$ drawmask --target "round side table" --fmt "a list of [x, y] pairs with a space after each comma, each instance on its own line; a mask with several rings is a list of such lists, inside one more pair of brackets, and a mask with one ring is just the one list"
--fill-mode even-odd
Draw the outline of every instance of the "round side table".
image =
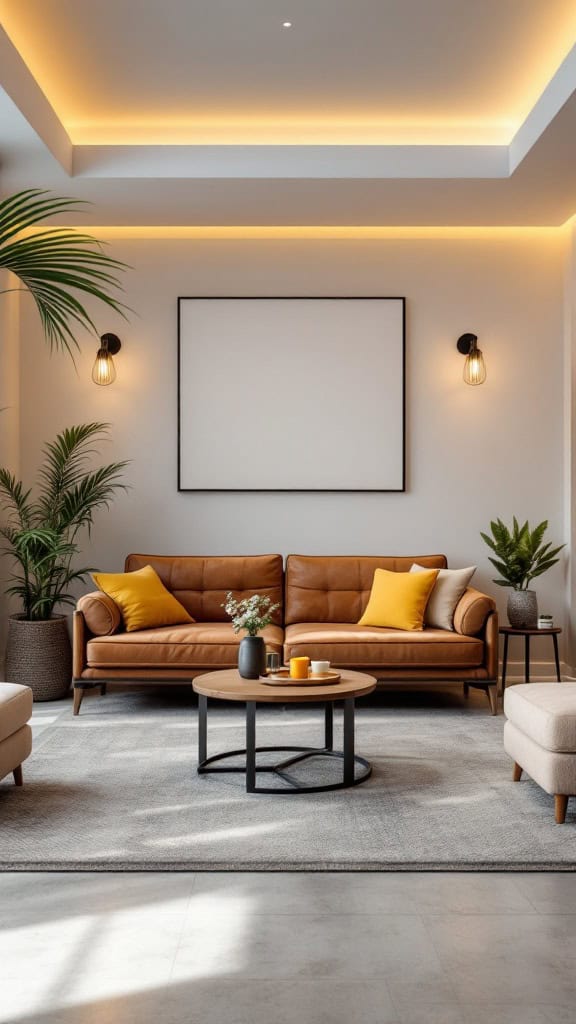
[[508, 655], [508, 642], [510, 636], [523, 636], [525, 644], [525, 682], [530, 683], [530, 641], [532, 637], [551, 636], [553, 642], [557, 681], [561, 682], [558, 642], [558, 636], [562, 631], [561, 627], [545, 628], [530, 628], [520, 629], [509, 626], [502, 626], [499, 630], [500, 634], [504, 636], [504, 643], [502, 673], [502, 693], [505, 689]]

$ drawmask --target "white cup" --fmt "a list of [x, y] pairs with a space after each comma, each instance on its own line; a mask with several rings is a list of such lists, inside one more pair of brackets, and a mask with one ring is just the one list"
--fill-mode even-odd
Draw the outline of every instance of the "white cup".
[[320, 675], [318, 674], [326, 673], [330, 671], [330, 661], [324, 660], [320, 660], [316, 661], [311, 661], [311, 671], [312, 675]]

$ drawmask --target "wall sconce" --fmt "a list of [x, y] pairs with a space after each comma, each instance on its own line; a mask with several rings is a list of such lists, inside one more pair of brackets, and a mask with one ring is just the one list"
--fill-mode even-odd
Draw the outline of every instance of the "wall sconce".
[[457, 349], [461, 354], [466, 356], [463, 373], [463, 378], [464, 382], [470, 385], [481, 385], [486, 379], [486, 368], [482, 352], [477, 346], [477, 335], [470, 333], [465, 333], [457, 340]]
[[96, 359], [92, 371], [92, 381], [99, 386], [105, 386], [113, 383], [116, 378], [116, 370], [113, 359], [113, 356], [117, 354], [121, 347], [121, 341], [115, 334], [109, 333], [105, 333], [100, 337], [101, 346], [97, 352]]

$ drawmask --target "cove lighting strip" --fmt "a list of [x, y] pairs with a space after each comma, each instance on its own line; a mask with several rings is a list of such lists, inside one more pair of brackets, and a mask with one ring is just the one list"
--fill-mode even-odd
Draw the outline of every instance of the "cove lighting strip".
[[281, 225], [277, 226], [265, 225], [198, 225], [184, 226], [54, 225], [55, 229], [63, 227], [107, 238], [140, 239], [195, 240], [225, 239], [251, 240], [298, 239], [321, 240], [453, 239], [517, 239], [531, 237], [553, 237], [570, 228], [576, 221], [576, 215], [559, 226], [365, 226]]

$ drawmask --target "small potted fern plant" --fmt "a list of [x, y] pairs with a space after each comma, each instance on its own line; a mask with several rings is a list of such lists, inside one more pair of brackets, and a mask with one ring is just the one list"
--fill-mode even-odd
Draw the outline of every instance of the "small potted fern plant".
[[22, 610], [9, 618], [6, 660], [6, 680], [30, 686], [36, 701], [56, 699], [66, 695], [71, 683], [71, 648], [66, 618], [59, 610], [76, 602], [70, 590], [73, 584], [84, 579], [91, 569], [75, 567], [75, 559], [79, 551], [79, 536], [82, 531], [90, 531], [95, 510], [108, 508], [116, 491], [125, 488], [120, 479], [127, 462], [116, 462], [93, 468], [92, 463], [97, 444], [107, 435], [108, 424], [95, 422], [65, 429], [44, 449], [45, 459], [35, 497], [8, 469], [0, 468], [0, 506], [5, 512], [0, 534], [7, 543], [3, 551], [12, 557], [14, 567], [7, 593], [18, 598]]
[[540, 576], [559, 561], [558, 556], [564, 545], [553, 548], [550, 542], [543, 543], [548, 524], [547, 519], [531, 529], [527, 520], [521, 527], [517, 519], [513, 517], [512, 529], [508, 528], [500, 518], [490, 523], [491, 536], [481, 532], [481, 537], [494, 554], [489, 560], [501, 575], [492, 581], [497, 585], [511, 588], [507, 606], [507, 612], [510, 625], [514, 628], [521, 629], [535, 628], [537, 624], [538, 610], [536, 592], [529, 587], [532, 580]]

